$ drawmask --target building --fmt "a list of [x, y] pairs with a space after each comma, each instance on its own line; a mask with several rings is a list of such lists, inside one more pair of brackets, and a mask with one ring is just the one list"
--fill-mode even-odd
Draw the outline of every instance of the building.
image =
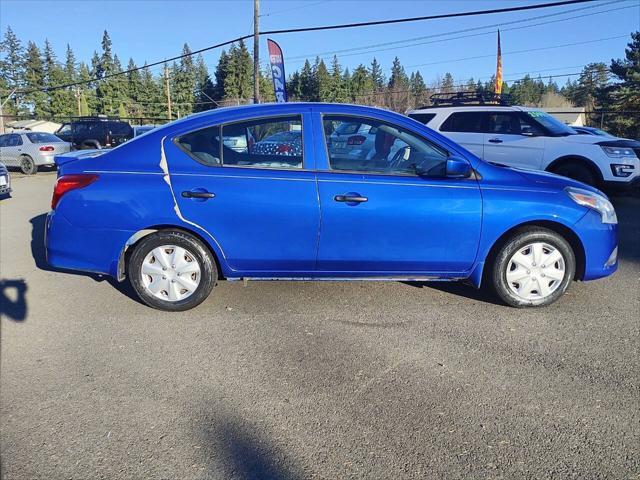
[[545, 107], [544, 110], [560, 121], [568, 125], [575, 126], [582, 126], [586, 125], [586, 115], [584, 107]]
[[24, 131], [25, 130], [42, 132], [53, 133], [57, 131], [61, 126], [61, 124], [45, 120], [16, 120], [18, 121], [6, 122], [5, 129], [7, 133], [20, 130]]

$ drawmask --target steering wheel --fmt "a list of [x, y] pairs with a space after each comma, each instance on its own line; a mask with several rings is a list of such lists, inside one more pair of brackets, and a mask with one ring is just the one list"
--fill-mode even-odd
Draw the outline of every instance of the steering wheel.
[[394, 155], [390, 163], [389, 164], [389, 170], [393, 170], [397, 168], [404, 160], [404, 156], [406, 151], [411, 148], [409, 146], [405, 146], [405, 147], [400, 148]]

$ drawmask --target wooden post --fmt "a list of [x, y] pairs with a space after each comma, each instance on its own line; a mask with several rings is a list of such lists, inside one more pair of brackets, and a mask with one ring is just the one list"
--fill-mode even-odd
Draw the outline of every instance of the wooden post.
[[168, 70], [167, 66], [165, 65], [164, 73], [166, 89], [167, 102], [168, 110], [168, 116], [170, 122], [172, 119], [172, 106], [171, 101], [170, 88]]

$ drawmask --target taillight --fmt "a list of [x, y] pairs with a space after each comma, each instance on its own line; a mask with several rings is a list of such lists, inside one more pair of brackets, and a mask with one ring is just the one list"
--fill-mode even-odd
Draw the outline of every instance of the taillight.
[[349, 145], [361, 145], [366, 141], [366, 137], [365, 137], [361, 135], [355, 135], [348, 138], [347, 143]]
[[277, 146], [276, 152], [279, 153], [289, 153], [292, 149], [290, 145], [285, 144], [281, 144]]
[[41, 146], [40, 148], [39, 146], [39, 151], [48, 152], [54, 151], [54, 147], [52, 146]]
[[98, 179], [98, 175], [92, 174], [71, 174], [59, 177], [55, 185], [51, 204], [51, 208], [55, 209], [62, 196], [66, 193], [73, 190], [85, 187], [92, 183]]

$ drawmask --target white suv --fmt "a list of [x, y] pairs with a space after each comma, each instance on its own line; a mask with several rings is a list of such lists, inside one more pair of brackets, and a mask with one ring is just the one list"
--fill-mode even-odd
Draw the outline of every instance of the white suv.
[[407, 112], [408, 116], [439, 132], [487, 161], [515, 167], [550, 171], [598, 187], [618, 187], [627, 188], [640, 183], [640, 142], [620, 139], [611, 139], [588, 135], [581, 135], [542, 110], [516, 106], [486, 105], [471, 106], [453, 106], [424, 108]]

